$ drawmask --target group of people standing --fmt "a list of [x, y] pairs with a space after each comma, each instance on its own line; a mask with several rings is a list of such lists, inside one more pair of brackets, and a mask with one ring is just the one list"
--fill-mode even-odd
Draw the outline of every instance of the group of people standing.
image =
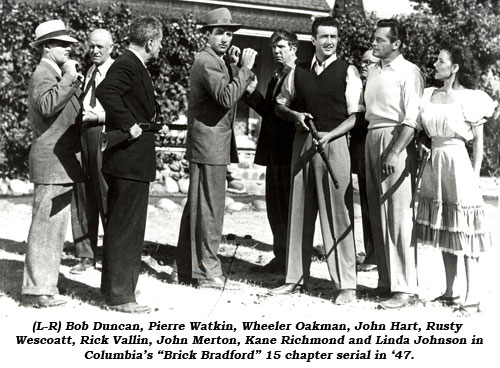
[[[267, 213], [273, 236], [274, 259], [268, 264], [253, 271], [286, 274], [285, 284], [269, 292], [276, 295], [306, 291], [309, 278], [315, 226], [318, 213], [329, 272], [337, 292], [333, 303], [341, 305], [356, 301], [357, 271], [354, 236], [352, 172], [358, 173], [366, 257], [357, 270], [378, 272], [378, 286], [370, 294], [385, 299], [378, 304], [383, 308], [400, 308], [417, 302], [416, 244], [431, 244], [442, 249], [446, 275], [446, 292], [435, 300], [454, 305], [464, 314], [479, 311], [477, 268], [479, 256], [492, 242], [485, 223], [478, 180], [482, 157], [482, 126], [496, 106], [484, 92], [471, 89], [470, 55], [459, 45], [442, 49], [435, 64], [435, 78], [443, 82], [443, 88], [426, 88], [420, 69], [401, 55], [407, 36], [404, 27], [393, 19], [378, 21], [371, 50], [364, 55], [361, 72], [336, 55], [341, 30], [331, 17], [316, 18], [312, 25], [313, 58], [305, 61], [297, 61], [298, 36], [285, 29], [274, 32], [269, 41], [277, 67], [263, 96], [256, 88], [259, 82], [252, 70], [258, 52], [231, 46], [233, 34], [242, 25], [234, 22], [228, 9], [220, 8], [208, 12], [203, 28], [208, 42], [191, 65], [186, 150], [190, 176], [188, 198], [182, 216], [172, 281], [187, 285], [223, 289], [225, 284], [218, 254], [224, 215], [227, 165], [238, 160], [233, 128], [238, 100], [243, 100], [263, 118], [254, 162], [266, 166], [266, 195]], [[23, 292], [30, 304], [42, 307], [59, 305], [65, 301], [57, 297], [57, 276], [69, 209], [80, 198], [95, 205], [85, 205], [92, 249], [97, 245], [98, 212], [102, 216], [105, 230], [101, 290], [110, 309], [131, 313], [148, 313], [152, 308], [136, 303], [135, 294], [146, 222], [149, 182], [154, 180], [154, 133], [160, 129], [156, 124], [154, 88], [145, 64], [159, 55], [163, 27], [155, 18], [145, 17], [132, 21], [129, 49], [114, 62], [108, 57], [113, 45], [110, 33], [99, 29], [88, 38], [93, 65], [88, 72], [83, 87], [74, 63], [69, 57], [70, 43], [78, 42], [68, 35], [61, 21], [48, 21], [37, 28], [34, 45], [43, 49], [43, 57], [30, 83], [30, 119], [35, 133], [30, 158], [31, 179], [35, 184], [33, 220], [28, 241]], [[432, 139], [430, 158], [424, 163], [419, 196], [415, 199], [415, 176], [418, 160], [414, 137], [419, 130]], [[454, 288], [458, 256], [465, 256], [468, 292], [461, 304]], [[128, 138], [100, 153], [103, 127], [107, 135], [118, 132]], [[94, 265], [96, 252], [76, 254], [82, 260], [71, 272], [79, 273]], [[473, 140], [474, 153], [471, 165], [465, 146], [466, 140]], [[77, 157], [82, 146], [83, 172]], [[45, 161], [49, 157], [53, 160], [49, 169]], [[414, 219], [412, 205], [418, 203]]]
[[[139, 276], [146, 221], [150, 182], [154, 180], [156, 172], [154, 133], [163, 128], [156, 124], [157, 107], [153, 83], [146, 66], [149, 61], [157, 58], [161, 47], [163, 25], [154, 17], [139, 17], [130, 24], [129, 48], [114, 61], [110, 56], [113, 46], [112, 36], [107, 30], [97, 29], [90, 34], [88, 42], [92, 65], [84, 78], [77, 70], [78, 61], [70, 59], [71, 46], [79, 41], [69, 35], [62, 21], [53, 20], [42, 23], [35, 30], [36, 40], [31, 44], [42, 52], [42, 58], [31, 79], [28, 102], [29, 116], [34, 135], [30, 155], [30, 180], [35, 183], [32, 221], [29, 233], [22, 291], [24, 304], [37, 307], [50, 307], [66, 304], [65, 299], [58, 297], [57, 285], [60, 262], [70, 211], [77, 258], [81, 261], [71, 269], [71, 273], [79, 274], [95, 265], [100, 216], [104, 226], [101, 290], [109, 309], [132, 313], [147, 313], [151, 307], [137, 304], [135, 300], [135, 289]], [[102, 132], [119, 144], [103, 143]]]

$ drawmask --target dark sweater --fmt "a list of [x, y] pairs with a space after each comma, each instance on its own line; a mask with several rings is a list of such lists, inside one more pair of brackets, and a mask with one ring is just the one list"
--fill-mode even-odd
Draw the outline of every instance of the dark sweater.
[[313, 115], [315, 124], [319, 132], [325, 132], [330, 131], [342, 123], [348, 116], [346, 100], [345, 95], [348, 64], [341, 60], [336, 60], [327, 67], [320, 75], [316, 75], [314, 68], [310, 69], [310, 63], [298, 65], [295, 70], [295, 80], [296, 96], [291, 107], [294, 110], [300, 112], [307, 112]]

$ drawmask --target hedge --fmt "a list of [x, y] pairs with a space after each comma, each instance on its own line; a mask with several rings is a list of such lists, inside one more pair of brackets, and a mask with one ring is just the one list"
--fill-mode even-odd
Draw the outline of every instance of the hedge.
[[[31, 138], [31, 132], [27, 118], [27, 94], [29, 79], [41, 57], [28, 44], [33, 41], [35, 28], [42, 21], [59, 18], [65, 22], [74, 36], [82, 42], [74, 49], [74, 57], [81, 62], [83, 71], [91, 65], [85, 46], [87, 37], [91, 30], [100, 27], [107, 28], [112, 33], [116, 45], [114, 56], [120, 55], [128, 44], [128, 24], [135, 15], [125, 3], [116, 3], [99, 7], [77, 0], [61, 2], [31, 3], [4, 0], [0, 10], [0, 114], [0, 175], [23, 178], [27, 176], [28, 155]], [[398, 17], [407, 27], [410, 40], [405, 50], [405, 57], [420, 66], [425, 75], [428, 86], [436, 83], [432, 77], [433, 65], [441, 44], [453, 42], [468, 45], [478, 61], [479, 87], [495, 97], [485, 77], [489, 73], [496, 76], [500, 75], [499, 51], [500, 37], [500, 12], [497, 0], [419, 0], [420, 5], [415, 13]], [[204, 36], [197, 31], [196, 21], [189, 13], [180, 19], [171, 19], [167, 13], [155, 13], [164, 25], [164, 37], [159, 60], [150, 67], [161, 109], [161, 118], [166, 124], [174, 121], [187, 110], [188, 75], [194, 56], [204, 43]], [[358, 66], [362, 53], [370, 46], [376, 18], [373, 14], [363, 14], [359, 10], [347, 7], [342, 13], [334, 15], [340, 26], [339, 53], [348, 60]], [[490, 119], [485, 129], [485, 158], [483, 162], [483, 174], [500, 176], [499, 148], [500, 142], [500, 120]], [[165, 138], [160, 138], [157, 145], [165, 145]]]
[[[128, 26], [134, 15], [128, 5], [121, 3], [108, 5], [106, 9], [96, 6], [91, 6], [80, 0], [40, 3], [36, 4], [6, 0], [3, 4], [0, 15], [2, 19], [0, 27], [0, 112], [1, 119], [0, 150], [0, 174], [23, 178], [27, 177], [29, 146], [32, 138], [27, 115], [27, 94], [30, 77], [39, 61], [41, 55], [28, 45], [33, 39], [36, 26], [44, 21], [58, 18], [63, 20], [70, 30], [71, 34], [81, 42], [75, 47], [73, 57], [81, 62], [81, 70], [86, 71], [91, 64], [86, 47], [87, 36], [94, 28], [107, 28], [113, 36], [115, 45], [113, 56], [120, 55], [128, 45]], [[191, 14], [186, 14], [182, 19], [170, 19], [167, 14], [154, 14], [163, 24], [164, 37], [159, 60], [150, 66], [150, 71], [155, 84], [156, 94], [161, 106], [161, 122], [168, 123], [175, 121], [187, 108], [187, 94], [189, 69], [196, 51], [200, 49], [204, 42], [202, 34], [197, 31], [196, 23]], [[166, 137], [159, 137], [157, 144], [161, 146]]]

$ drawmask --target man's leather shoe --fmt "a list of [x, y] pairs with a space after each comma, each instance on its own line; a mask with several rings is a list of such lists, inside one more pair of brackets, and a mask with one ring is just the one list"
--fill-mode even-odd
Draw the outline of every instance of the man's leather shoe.
[[140, 305], [135, 302], [128, 302], [130, 303], [126, 303], [118, 305], [110, 305], [109, 304], [108, 309], [124, 313], [143, 314], [150, 313], [152, 309], [152, 308], [146, 305]]
[[419, 298], [414, 294], [399, 292], [395, 292], [391, 298], [385, 301], [380, 303], [379, 306], [384, 309], [395, 309], [404, 307], [412, 305], [416, 303]]
[[269, 293], [273, 295], [285, 295], [303, 292], [304, 291], [306, 290], [305, 286], [297, 284], [287, 283], [277, 288], [270, 290]]
[[68, 302], [66, 300], [50, 295], [25, 295], [23, 298], [23, 305], [28, 307], [41, 308], [46, 308], [60, 306], [64, 305]]
[[376, 271], [377, 269], [377, 265], [365, 263], [364, 263], [357, 265], [357, 270], [361, 272], [365, 272]]
[[215, 278], [202, 279], [198, 279], [198, 284], [199, 288], [209, 288], [222, 289], [224, 286], [224, 280], [220, 277], [213, 277]]
[[278, 274], [282, 274], [283, 276], [286, 272], [286, 267], [285, 263], [277, 261], [276, 257], [267, 264], [263, 266], [253, 266], [250, 271], [261, 273]]
[[376, 287], [378, 288], [370, 289], [365, 289], [360, 291], [361, 295], [364, 296], [371, 298], [389, 298], [391, 295], [391, 291], [389, 288], [381, 287]]
[[335, 306], [336, 305], [342, 305], [350, 303], [356, 300], [356, 290], [354, 289], [343, 289], [345, 290], [340, 290], [334, 301]]
[[90, 268], [94, 268], [94, 262], [92, 259], [88, 258], [81, 258], [80, 260], [70, 271], [71, 274], [81, 274], [83, 273]]

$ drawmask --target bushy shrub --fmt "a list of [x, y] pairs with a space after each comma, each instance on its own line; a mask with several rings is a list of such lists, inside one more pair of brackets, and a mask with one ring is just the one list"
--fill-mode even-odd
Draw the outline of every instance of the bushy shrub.
[[[121, 54], [128, 44], [128, 25], [135, 15], [125, 3], [114, 3], [105, 7], [90, 6], [80, 0], [72, 0], [64, 2], [28, 3], [4, 0], [0, 9], [0, 122], [0, 173], [16, 177], [26, 177], [31, 130], [27, 118], [27, 95], [29, 79], [41, 57], [28, 44], [33, 41], [35, 27], [42, 21], [59, 18], [65, 22], [73, 35], [81, 41], [74, 49], [75, 58], [81, 61], [83, 72], [91, 65], [86, 50], [86, 39], [91, 30], [104, 26], [113, 34], [115, 41], [115, 56]], [[416, 0], [420, 4], [415, 13], [398, 17], [407, 28], [409, 35], [409, 42], [405, 49], [405, 57], [419, 66], [424, 73], [428, 86], [436, 83], [432, 77], [434, 62], [441, 44], [455, 43], [469, 46], [478, 61], [481, 75], [500, 75], [500, 64], [498, 60], [500, 48], [500, 13], [498, 0]], [[173, 122], [187, 110], [187, 94], [189, 83], [189, 70], [195, 54], [204, 43], [203, 35], [196, 31], [196, 20], [188, 14], [179, 19], [172, 19], [167, 13], [155, 13], [164, 25], [164, 38], [159, 60], [150, 67], [161, 109], [160, 117], [163, 123]], [[340, 34], [339, 53], [350, 62], [359, 65], [362, 53], [370, 47], [376, 18], [374, 14], [364, 14], [355, 8], [347, 6], [343, 12], [334, 15], [339, 24]], [[485, 127], [485, 158], [483, 162], [483, 174], [500, 175], [499, 149], [500, 135], [500, 121], [492, 119]], [[494, 97], [486, 78], [480, 78], [478, 87], [488, 92]], [[157, 142], [159, 146], [167, 144], [171, 140], [160, 136]]]
[[[39, 53], [28, 45], [33, 39], [36, 26], [44, 21], [52, 19], [62, 19], [70, 30], [71, 34], [81, 42], [73, 48], [73, 57], [81, 62], [81, 71], [86, 71], [91, 64], [86, 47], [87, 36], [94, 28], [107, 28], [114, 37], [115, 49], [113, 56], [120, 55], [128, 45], [128, 25], [135, 15], [126, 3], [112, 3], [104, 8], [89, 5], [81, 0], [72, 0], [64, 2], [28, 3], [5, 0], [1, 6], [0, 47], [0, 173], [14, 177], [26, 177], [28, 170], [28, 156], [31, 139], [31, 131], [27, 117], [27, 96], [30, 77], [39, 61], [40, 57]], [[190, 13], [179, 19], [171, 19], [167, 13], [154, 14], [164, 25], [163, 32], [164, 36], [160, 57], [150, 68], [161, 112], [160, 120], [163, 124], [175, 121], [187, 108], [187, 96], [189, 69], [195, 54], [200, 48], [203, 42], [203, 35], [196, 30], [196, 23]], [[165, 141], [164, 137], [157, 137], [159, 146]]]
[[[420, 67], [425, 77], [427, 86], [440, 85], [433, 77], [434, 63], [442, 45], [460, 45], [468, 47], [477, 62], [478, 74], [477, 88], [488, 92], [493, 98], [498, 100], [500, 96], [492, 90], [487, 74], [500, 76], [500, 8], [498, 0], [417, 0], [418, 4], [413, 13], [397, 17], [406, 28], [408, 33], [408, 42], [404, 49], [404, 57]], [[347, 5], [343, 12], [334, 14], [340, 28], [339, 52], [349, 61], [358, 66], [362, 53], [370, 47], [372, 41], [373, 31], [377, 20], [374, 14], [362, 14], [358, 10]], [[491, 119], [485, 126], [484, 147], [484, 157], [481, 174], [495, 176], [500, 175], [499, 151], [500, 147], [500, 119]]]

